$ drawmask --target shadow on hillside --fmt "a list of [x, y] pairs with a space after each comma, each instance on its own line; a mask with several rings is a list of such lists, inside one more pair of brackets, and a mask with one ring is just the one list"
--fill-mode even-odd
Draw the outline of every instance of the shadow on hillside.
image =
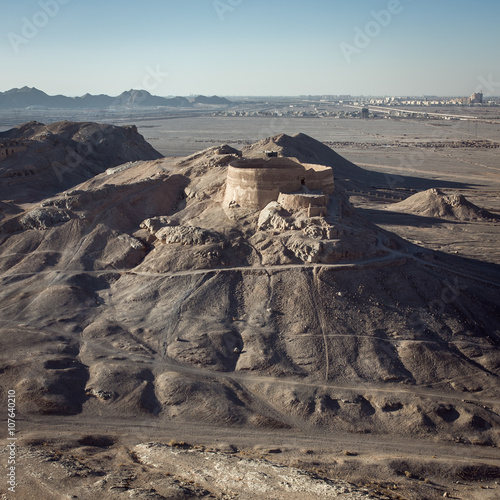
[[[389, 174], [367, 170], [351, 163], [349, 166], [345, 165], [341, 169], [334, 169], [334, 175], [336, 181], [347, 190], [366, 189], [414, 189], [420, 191], [424, 191], [432, 188], [445, 189], [454, 189], [458, 190], [476, 188], [477, 184], [452, 181], [448, 181], [440, 179], [431, 179], [419, 177]], [[338, 175], [335, 175], [336, 170]]]
[[378, 225], [395, 225], [421, 227], [431, 227], [443, 224], [462, 224], [462, 222], [439, 218], [422, 216], [386, 210], [368, 209], [366, 208], [356, 207], [356, 210], [369, 220], [372, 223]]

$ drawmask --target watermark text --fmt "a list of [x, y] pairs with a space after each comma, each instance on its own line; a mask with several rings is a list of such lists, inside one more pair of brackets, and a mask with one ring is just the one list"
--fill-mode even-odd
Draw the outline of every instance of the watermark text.
[[17, 449], [16, 440], [17, 442], [16, 431], [16, 394], [14, 390], [9, 390], [7, 396], [8, 396], [7, 401], [7, 448], [8, 452], [7, 459], [7, 488], [10, 493], [15, 493], [17, 484], [16, 479], [16, 471]]
[[20, 31], [21, 32], [8, 32], [7, 37], [15, 53], [19, 53], [22, 47], [26, 45], [39, 34], [39, 32], [49, 24], [50, 20], [56, 17], [59, 13], [62, 5], [67, 5], [71, 0], [40, 0], [38, 3], [39, 9], [30, 18], [26, 17], [21, 18], [22, 25]]

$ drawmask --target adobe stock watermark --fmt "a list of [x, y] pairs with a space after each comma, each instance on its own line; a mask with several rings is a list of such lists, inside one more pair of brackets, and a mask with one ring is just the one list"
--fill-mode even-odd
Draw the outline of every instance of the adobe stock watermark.
[[272, 137], [273, 137], [285, 132], [291, 124], [290, 118], [286, 117], [272, 117], [267, 124], [262, 126], [259, 130], [258, 135], [258, 140], [266, 139]]
[[500, 94], [500, 81], [494, 81], [492, 73], [490, 74], [487, 79], [481, 75], [478, 79], [479, 82], [475, 90], [475, 93], [482, 93], [486, 96], [491, 97]]
[[[403, 152], [399, 159], [399, 168], [393, 173], [384, 173], [385, 179], [389, 188], [394, 188], [398, 186], [404, 185], [406, 178], [412, 176], [419, 175], [419, 172], [426, 162], [428, 158], [428, 154], [425, 149], [416, 147]], [[438, 128], [436, 133], [432, 138], [432, 142], [438, 142], [441, 140], [446, 140], [448, 136], [446, 132], [443, 128]]]
[[51, 19], [55, 18], [59, 13], [62, 6], [69, 4], [71, 0], [39, 0], [38, 5], [41, 8], [33, 14], [30, 19], [26, 17], [21, 18], [22, 25], [19, 33], [11, 32], [8, 33], [7, 37], [15, 53], [19, 53], [22, 47], [26, 45], [39, 34], [38, 33], [48, 25]]
[[429, 328], [433, 321], [433, 316], [442, 316], [446, 311], [446, 306], [457, 302], [456, 306], [460, 307], [459, 299], [461, 292], [467, 288], [467, 287], [460, 283], [456, 276], [453, 283], [448, 280], [444, 282], [444, 286], [438, 298], [435, 299], [428, 304], [428, 311], [421, 313], [416, 311], [409, 316], [408, 321], [409, 326], [417, 333], [422, 333]]
[[[405, 10], [401, 0], [389, 0], [385, 9], [378, 11], [371, 11], [372, 19], [366, 23], [363, 29], [357, 26], [354, 29], [355, 34], [352, 43], [343, 42], [339, 45], [348, 64], [352, 64], [353, 56], [361, 54], [362, 51], [370, 45], [372, 41], [380, 35], [384, 29], [388, 27], [392, 21], [394, 16], [401, 14]], [[414, 0], [405, 0], [409, 2]]]
[[[62, 182], [64, 174], [81, 165], [85, 158], [89, 158], [95, 151], [100, 142], [106, 138], [102, 130], [97, 130], [84, 142], [78, 143], [77, 148], [73, 149], [67, 146], [66, 153], [66, 161], [64, 165], [59, 164], [52, 167], [59, 181]], [[142, 88], [136, 91], [133, 97], [133, 103], [136, 107], [147, 98], [148, 94], [156, 90], [159, 86], [170, 74], [161, 70], [160, 65], [157, 64], [155, 68], [147, 65], [146, 72], [142, 80]], [[115, 99], [110, 107], [113, 108], [128, 105], [127, 96], [120, 96]]]
[[14, 493], [16, 492], [17, 481], [16, 477], [17, 455], [17, 439], [16, 435], [17, 431], [16, 426], [17, 425], [16, 418], [17, 413], [16, 406], [16, 394], [15, 390], [9, 390], [7, 394], [7, 430], [8, 440], [7, 448], [8, 452], [7, 463], [7, 488], [9, 492]]
[[213, 6], [220, 20], [224, 22], [226, 14], [234, 12], [235, 8], [243, 3], [243, 0], [213, 0]]
[[425, 156], [422, 150], [416, 150], [407, 155], [401, 155], [399, 169], [395, 174], [384, 173], [384, 175], [387, 185], [391, 189], [404, 184], [405, 178], [411, 175], [415, 175], [418, 171], [418, 167], [423, 166], [425, 162]]
[[[158, 63], [154, 69], [150, 66], [145, 67], [146, 72], [142, 80], [140, 89], [136, 90], [133, 99], [134, 106], [143, 102], [147, 97], [147, 93], [150, 93], [156, 90], [160, 84], [164, 82], [164, 80], [170, 76], [170, 73], [162, 71]], [[123, 106], [127, 105], [126, 96], [117, 97], [110, 107]]]

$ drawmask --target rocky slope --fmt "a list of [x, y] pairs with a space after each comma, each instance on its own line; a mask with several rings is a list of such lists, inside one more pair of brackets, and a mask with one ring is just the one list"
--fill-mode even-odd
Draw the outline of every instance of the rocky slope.
[[263, 151], [275, 151], [281, 156], [297, 158], [300, 162], [307, 163], [314, 163], [329, 166], [334, 169], [334, 176], [337, 183], [344, 187], [368, 183], [375, 181], [375, 177], [370, 172], [359, 167], [346, 159], [324, 144], [302, 133], [298, 133], [293, 136], [282, 134], [264, 139], [244, 148], [243, 152], [245, 156], [251, 157], [258, 154]]
[[29, 122], [7, 131], [0, 133], [0, 143], [9, 141], [24, 145], [25, 149], [0, 161], [0, 199], [21, 202], [27, 202], [44, 198], [82, 182], [113, 167], [129, 162], [158, 159], [162, 155], [149, 145], [137, 131], [135, 126], [122, 127], [92, 123], [79, 123], [63, 121], [46, 125], [36, 122]]
[[[156, 422], [176, 420], [279, 429], [319, 428], [358, 433], [399, 434], [486, 445], [499, 443], [500, 320], [496, 311], [500, 298], [499, 277], [492, 271], [487, 280], [465, 261], [424, 251], [366, 222], [349, 204], [340, 188], [331, 201], [328, 216], [301, 220], [291, 214], [250, 212], [222, 207], [227, 165], [239, 152], [223, 145], [182, 159], [162, 159], [114, 168], [56, 195], [6, 213], [0, 224], [1, 323], [0, 328], [0, 393], [15, 388], [22, 415], [135, 416]], [[87, 138], [85, 126], [28, 124], [10, 136], [26, 135], [33, 140], [49, 132], [65, 141]], [[325, 159], [328, 148], [308, 151], [312, 139], [286, 138], [288, 150], [311, 163]], [[270, 141], [279, 145], [283, 135]]]

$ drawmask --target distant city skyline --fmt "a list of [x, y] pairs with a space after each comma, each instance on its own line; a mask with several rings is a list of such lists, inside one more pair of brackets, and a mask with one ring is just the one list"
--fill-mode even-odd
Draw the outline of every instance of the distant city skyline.
[[500, 3], [495, 0], [359, 0], [355, 2], [314, 0], [277, 0], [270, 2], [259, 0], [145, 0], [141, 3], [112, 0], [101, 2], [94, 0], [19, 0], [3, 7], [0, 23], [0, 48], [3, 66], [0, 78], [0, 91], [27, 86], [37, 88], [51, 95], [81, 96], [86, 93], [117, 95], [128, 89], [144, 89], [155, 95], [296, 96], [302, 95], [405, 96], [468, 96], [477, 91], [500, 96], [500, 67], [498, 63]]

